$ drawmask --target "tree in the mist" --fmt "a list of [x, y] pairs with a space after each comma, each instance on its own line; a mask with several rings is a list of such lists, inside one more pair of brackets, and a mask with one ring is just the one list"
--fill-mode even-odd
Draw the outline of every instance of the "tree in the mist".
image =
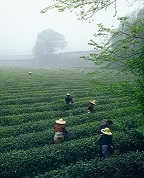
[[105, 40], [102, 44], [98, 43], [93, 40], [91, 40], [89, 44], [94, 46], [95, 49], [99, 49], [99, 53], [95, 54], [91, 54], [87, 59], [95, 61], [100, 64], [104, 61], [107, 65], [107, 69], [112, 67], [111, 66], [116, 63], [116, 65], [121, 71], [122, 72], [128, 72], [133, 74], [135, 78], [136, 86], [124, 85], [129, 87], [126, 88], [132, 93], [130, 94], [134, 94], [134, 97], [137, 97], [139, 105], [144, 117], [144, 27], [143, 29], [144, 23], [144, 9], [141, 9], [134, 18], [134, 16], [130, 17], [132, 18], [124, 17], [120, 18], [120, 25], [118, 29], [116, 29], [104, 28], [102, 24], [99, 24], [99, 30], [97, 34], [95, 34], [96, 40], [99, 36], [101, 37], [103, 36]]
[[53, 54], [54, 54], [60, 50], [60, 49], [64, 49], [65, 48], [67, 43], [64, 36], [61, 34], [50, 29], [48, 29], [43, 31], [39, 33], [38, 32], [37, 39], [36, 43], [33, 49], [33, 53], [35, 58], [45, 58], [50, 55]]
[[[57, 2], [52, 5], [45, 8], [40, 12], [43, 13], [44, 13], [51, 9], [56, 9], [60, 12], [62, 12], [66, 10], [69, 10], [71, 12], [75, 11], [75, 12], [79, 18], [85, 20], [90, 19], [99, 11], [103, 9], [105, 9], [105, 10], [110, 6], [111, 6], [115, 9], [115, 13], [114, 16], [117, 12], [117, 2], [121, 0], [89, 0], [56, 0], [56, 1]], [[144, 4], [144, 1], [142, 0], [128, 0], [127, 5], [132, 6], [134, 2], [138, 1], [143, 4]], [[53, 0], [54, 1], [55, 3], [55, 0]]]

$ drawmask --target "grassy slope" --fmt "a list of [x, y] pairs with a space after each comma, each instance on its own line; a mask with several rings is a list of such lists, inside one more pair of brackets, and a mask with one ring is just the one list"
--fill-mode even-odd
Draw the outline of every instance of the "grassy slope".
[[[74, 161], [71, 156], [75, 154], [78, 148], [84, 148], [84, 142], [91, 146], [98, 137], [94, 135], [99, 124], [108, 118], [113, 119], [114, 123], [112, 129], [114, 133], [114, 139], [119, 131], [123, 134], [127, 129], [136, 127], [142, 131], [144, 130], [139, 121], [140, 114], [135, 107], [135, 100], [131, 101], [128, 96], [123, 98], [121, 91], [115, 93], [108, 91], [108, 89], [100, 88], [95, 85], [93, 90], [91, 83], [98, 79], [105, 85], [120, 80], [126, 79], [126, 76], [118, 76], [114, 73], [109, 75], [105, 73], [97, 73], [95, 77], [87, 74], [87, 71], [82, 72], [76, 69], [75, 70], [65, 69], [35, 69], [29, 68], [25, 69], [21, 68], [2, 68], [0, 72], [1, 77], [0, 80], [1, 93], [0, 98], [0, 145], [1, 155], [3, 159], [8, 161], [10, 165], [9, 155], [12, 159], [15, 154], [15, 163], [19, 156], [20, 155], [24, 155], [21, 158], [21, 162], [25, 162], [25, 158], [29, 160], [29, 164], [33, 164], [33, 160], [24, 157], [27, 155], [32, 155], [40, 150], [42, 155], [50, 147], [54, 150], [58, 148], [53, 144], [53, 125], [56, 120], [61, 117], [67, 121], [67, 125], [70, 132], [67, 138], [67, 142], [61, 147], [68, 152], [68, 146], [70, 149], [70, 158]], [[70, 93], [75, 101], [74, 105], [68, 110], [66, 109], [64, 101], [66, 93]], [[90, 115], [87, 114], [87, 104], [94, 99], [98, 100], [94, 112]], [[57, 169], [47, 165], [43, 170], [40, 165], [35, 171], [34, 175], [50, 170]], [[97, 154], [94, 150], [98, 150], [94, 147], [86, 147], [85, 153], [91, 158], [90, 153]], [[9, 175], [13, 176], [12, 172], [16, 169], [15, 167], [5, 171], [10, 173]], [[87, 159], [87, 156], [83, 157], [82, 156], [77, 157], [77, 161]], [[17, 172], [24, 174], [25, 171], [18, 168]], [[131, 76], [127, 76], [127, 80], [132, 80]], [[3, 169], [7, 169], [3, 164]], [[32, 75], [27, 74], [31, 71]], [[107, 79], [103, 77], [107, 75]], [[0, 174], [4, 175], [4, 171]], [[50, 154], [55, 155], [55, 152]]]

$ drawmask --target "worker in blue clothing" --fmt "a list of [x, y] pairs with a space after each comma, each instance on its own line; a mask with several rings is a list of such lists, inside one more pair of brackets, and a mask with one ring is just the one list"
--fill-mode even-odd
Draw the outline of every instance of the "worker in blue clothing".
[[100, 124], [99, 129], [98, 127], [97, 133], [99, 134], [103, 133], [101, 131], [101, 129], [105, 129], [106, 127], [109, 128], [111, 128], [109, 127], [113, 124], [112, 120], [108, 120], [105, 122]]
[[105, 129], [101, 129], [101, 134], [99, 138], [100, 150], [100, 156], [103, 157], [110, 157], [113, 153], [113, 144], [112, 137], [112, 133], [109, 128], [106, 127]]
[[66, 104], [71, 104], [69, 103], [73, 104], [74, 102], [71, 97], [69, 93], [67, 93], [67, 95], [65, 99]]

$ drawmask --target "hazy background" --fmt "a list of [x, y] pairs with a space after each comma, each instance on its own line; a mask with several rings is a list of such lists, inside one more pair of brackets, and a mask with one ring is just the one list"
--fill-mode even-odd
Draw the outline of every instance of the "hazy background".
[[114, 8], [110, 7], [107, 12], [101, 11], [96, 15], [94, 21], [90, 23], [87, 21], [78, 21], [76, 15], [67, 11], [61, 13], [56, 10], [51, 10], [44, 14], [39, 13], [41, 10], [54, 2], [50, 0], [0, 0], [0, 55], [4, 55], [9, 54], [15, 55], [32, 54], [32, 49], [36, 41], [38, 33], [46, 29], [50, 28], [55, 31], [64, 35], [68, 43], [67, 47], [63, 52], [79, 51], [90, 50], [94, 49], [88, 45], [89, 40], [92, 39], [94, 34], [97, 30], [97, 23], [101, 22], [107, 26], [110, 26], [114, 24], [116, 28], [118, 25], [117, 17], [122, 16], [128, 14], [133, 11], [139, 7], [139, 3], [135, 3], [130, 7], [126, 6], [128, 0], [119, 0], [120, 3], [117, 8], [118, 12], [117, 16], [113, 18], [114, 12]]

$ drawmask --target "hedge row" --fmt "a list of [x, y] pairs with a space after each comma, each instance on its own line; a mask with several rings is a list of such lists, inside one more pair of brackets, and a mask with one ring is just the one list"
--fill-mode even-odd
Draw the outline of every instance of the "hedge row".
[[[53, 140], [54, 133], [52, 128], [49, 128], [49, 130], [47, 130], [40, 132], [35, 132], [27, 134], [23, 134], [19, 136], [15, 137], [4, 138], [0, 139], [0, 152], [5, 152], [9, 151], [22, 149], [23, 150], [35, 147], [39, 147], [44, 145], [47, 144], [52, 144], [54, 143]], [[72, 140], [81, 138], [88, 137], [96, 133], [96, 128], [98, 128], [98, 124], [95, 122], [90, 122], [88, 125], [87, 123], [76, 126], [70, 127], [69, 129], [69, 133], [67, 136], [67, 140]]]
[[91, 139], [66, 142], [62, 144], [56, 145], [51, 145], [38, 148], [34, 148], [27, 150], [23, 151], [21, 150], [9, 152], [1, 154], [0, 155], [1, 159], [0, 160], [0, 177], [16, 177], [29, 176], [33, 176], [39, 173], [41, 173], [55, 169], [56, 169], [63, 165], [67, 165], [71, 162], [75, 162], [79, 160], [89, 159], [93, 157], [96, 154], [98, 154], [98, 149], [94, 144], [94, 138], [91, 138]]
[[[97, 121], [99, 124], [109, 118], [110, 119], [111, 118], [114, 122], [114, 124], [112, 126], [116, 131], [120, 126], [122, 130], [124, 130], [135, 127], [136, 125], [137, 119], [135, 118], [140, 118], [140, 116], [138, 115], [127, 116], [123, 117], [119, 116], [111, 117], [111, 115], [107, 113], [106, 115], [104, 111], [102, 112], [96, 112], [91, 115], [90, 113], [90, 115], [86, 113], [80, 115], [74, 116], [70, 113], [72, 112], [68, 110], [67, 115], [70, 115], [62, 118], [67, 121], [68, 127], [79, 125], [82, 123], [92, 122]], [[18, 120], [19, 118], [13, 120], [13, 122], [19, 122], [21, 121], [22, 123], [18, 125], [8, 126], [1, 126], [0, 129], [0, 138], [5, 138], [13, 136], [17, 136], [23, 134], [31, 133], [36, 132], [40, 132], [52, 128], [54, 123], [57, 118], [53, 119], [52, 117], [47, 118], [47, 113], [45, 113], [45, 118], [43, 112], [43, 118], [40, 112], [39, 114], [41, 115], [36, 115], [34, 122], [33, 120], [30, 116], [31, 120], [30, 122], [24, 122], [24, 124], [20, 118], [20, 121]], [[40, 120], [41, 116], [43, 119]], [[37, 118], [38, 120], [39, 121], [35, 121]]]
[[[25, 123], [22, 123], [18, 125], [10, 126], [2, 126], [0, 130], [0, 134], [1, 138], [6, 137], [14, 136], [18, 136], [18, 135], [27, 133], [43, 131], [53, 127], [53, 126], [55, 122], [58, 118], [53, 115], [51, 116], [53, 117], [48, 117], [47, 112], [45, 113], [45, 117], [43, 117], [43, 120], [42, 119], [37, 121], [33, 121]], [[97, 113], [92, 113], [94, 114], [90, 115], [86, 113], [80, 115], [74, 116], [72, 114], [70, 109], [66, 114], [68, 115], [62, 118], [67, 121], [68, 127], [70, 126], [79, 125], [82, 123], [85, 123], [94, 121], [98, 121], [99, 123], [105, 120], [108, 117], [104, 112], [100, 113], [100, 111], [98, 116]], [[42, 118], [39, 114], [35, 119], [35, 120], [38, 118]], [[15, 120], [16, 122], [19, 120]], [[44, 113], [42, 114], [44, 115]]]
[[[21, 106], [20, 104], [18, 105], [14, 104], [16, 103], [16, 100], [14, 100], [15, 103], [10, 103], [13, 105], [7, 105], [2, 107], [0, 111], [0, 113], [1, 117], [15, 114], [15, 115], [29, 113], [37, 112], [50, 111], [54, 110], [52, 111], [66, 110], [66, 106], [65, 105], [64, 100], [60, 99], [56, 101], [51, 101], [52, 99], [50, 99], [49, 97], [45, 98], [45, 103], [42, 98], [40, 98], [38, 103], [37, 104], [38, 98], [35, 98], [31, 100], [31, 98], [26, 99], [26, 102], [28, 103], [32, 103], [34, 104], [30, 107], [29, 108], [29, 104], [25, 104], [24, 102]], [[97, 111], [102, 110], [100, 111], [104, 110], [111, 109], [115, 107], [121, 107], [120, 104], [116, 106], [115, 105], [114, 101], [113, 103], [109, 103], [101, 104], [103, 103], [97, 105], [96, 108]], [[83, 107], [86, 109], [89, 102], [89, 99], [87, 102], [83, 101], [83, 103], [78, 101], [79, 102], [75, 102], [73, 109], [75, 108], [79, 109]], [[122, 107], [126, 107], [127, 105], [127, 103], [123, 103]]]
[[[4, 126], [9, 125], [15, 125], [23, 123], [30, 121], [36, 121], [44, 119], [49, 119], [54, 118], [65, 117], [70, 115], [72, 116], [76, 116], [80, 115], [84, 113], [87, 113], [87, 108], [86, 106], [80, 107], [71, 106], [71, 108], [70, 110], [66, 109], [66, 107], [67, 106], [63, 105], [63, 109], [59, 110], [59, 112], [58, 113], [57, 109], [53, 111], [46, 111], [27, 113], [20, 114], [16, 114], [5, 116], [1, 116], [0, 121], [0, 125]], [[103, 112], [106, 113], [107, 111], [107, 115], [120, 116], [122, 117], [127, 115], [139, 113], [140, 112], [136, 109], [138, 108], [131, 107], [131, 106], [119, 108], [115, 107], [113, 107], [110, 105], [102, 105], [101, 107], [99, 106], [95, 107], [94, 113], [98, 114], [97, 115], [97, 119], [99, 117], [99, 113]]]
[[[3, 152], [9, 151], [14, 149], [18, 150], [19, 149], [26, 149], [41, 146], [47, 144], [52, 144], [53, 142], [53, 134], [54, 134], [52, 129], [51, 129], [40, 132], [35, 132], [27, 134], [23, 134], [17, 137], [13, 137], [5, 138], [0, 139], [0, 151]], [[70, 131], [67, 137], [68, 140], [81, 138], [84, 137], [89, 136], [95, 133], [96, 133], [96, 129], [98, 125], [97, 125], [94, 123], [90, 123], [88, 124], [84, 124], [77, 126], [72, 127], [68, 130]]]
[[121, 154], [120, 156], [108, 158], [106, 159], [101, 158], [101, 159], [96, 158], [92, 160], [88, 161], [80, 161], [74, 164], [72, 164], [68, 166], [62, 166], [60, 169], [51, 171], [39, 176], [34, 176], [34, 178], [75, 178], [73, 177], [80, 178], [84, 178], [88, 177], [95, 178], [143, 178], [144, 172], [144, 152], [131, 152], [127, 154]]
[[[3, 136], [4, 137], [0, 139], [0, 151], [3, 152], [15, 149], [26, 149], [34, 147], [43, 146], [41, 145], [49, 144], [53, 143], [53, 120], [49, 120], [45, 122], [29, 123], [28, 123], [19, 127], [11, 127], [10, 126], [11, 130], [6, 130], [4, 127], [3, 131], [3, 133], [1, 129], [1, 136]], [[72, 116], [67, 118], [68, 123], [68, 127], [69, 133], [67, 137], [68, 140], [78, 139], [84, 137], [88, 137], [91, 135], [95, 134], [100, 122], [100, 121], [95, 118], [96, 117], [92, 117], [89, 115], [82, 115], [77, 118], [76, 120], [74, 116]], [[112, 125], [112, 129], [115, 133], [115, 129], [117, 132], [121, 131], [121, 132], [126, 130], [126, 126], [123, 124], [116, 123], [116, 121], [114, 121], [115, 123], [113, 127]], [[5, 136], [9, 136], [8, 138]], [[86, 122], [89, 121], [88, 123]]]
[[[32, 176], [59, 168], [63, 165], [69, 165], [69, 163], [73, 163], [78, 161], [81, 160], [89, 160], [95, 157], [99, 157], [99, 146], [97, 142], [98, 136], [94, 136], [92, 137], [75, 140], [68, 141], [58, 145], [53, 144], [47, 145], [43, 147], [38, 148], [34, 148], [27, 150], [22, 150], [7, 152], [2, 154], [1, 152], [0, 157], [1, 157], [0, 164], [0, 176], [3, 177], [13, 177]], [[143, 141], [143, 136], [136, 132], [130, 132], [125, 133], [120, 133], [114, 136], [114, 145], [119, 148], [121, 152], [138, 151], [139, 151], [143, 150], [144, 146]]]

